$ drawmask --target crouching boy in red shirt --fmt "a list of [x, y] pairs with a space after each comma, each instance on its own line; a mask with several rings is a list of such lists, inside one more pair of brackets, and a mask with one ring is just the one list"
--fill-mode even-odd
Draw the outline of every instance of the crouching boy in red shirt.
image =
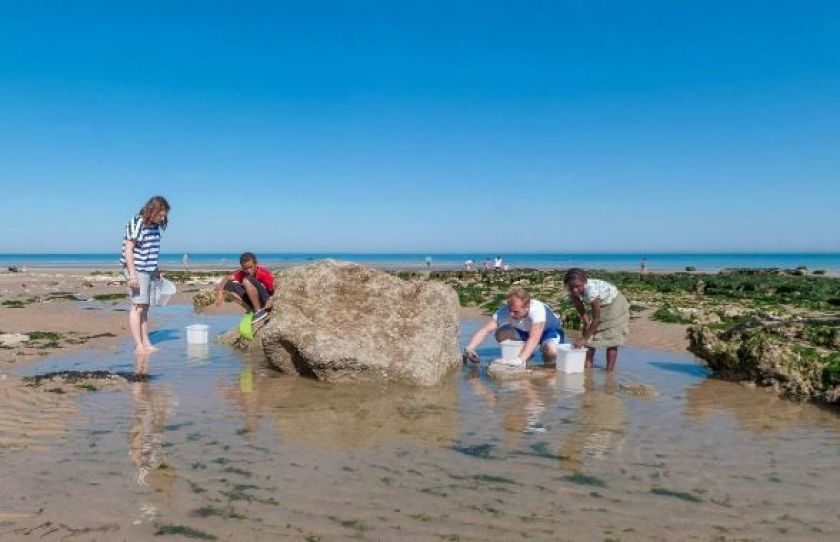
[[240, 255], [240, 269], [222, 280], [216, 290], [216, 306], [222, 306], [225, 291], [230, 293], [234, 300], [248, 312], [254, 312], [253, 323], [259, 322], [268, 316], [266, 310], [270, 310], [273, 304], [274, 278], [271, 272], [264, 267], [257, 264], [257, 258], [252, 252], [245, 252]]

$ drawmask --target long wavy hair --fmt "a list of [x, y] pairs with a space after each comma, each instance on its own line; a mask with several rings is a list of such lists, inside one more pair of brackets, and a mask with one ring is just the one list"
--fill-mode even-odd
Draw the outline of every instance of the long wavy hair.
[[[138, 213], [138, 215], [142, 217], [144, 225], [145, 224], [150, 226], [152, 217], [161, 210], [170, 211], [170, 206], [167, 200], [162, 196], [156, 195], [148, 200], [148, 202], [142, 207]], [[166, 229], [168, 222], [168, 217], [158, 226], [162, 229]]]

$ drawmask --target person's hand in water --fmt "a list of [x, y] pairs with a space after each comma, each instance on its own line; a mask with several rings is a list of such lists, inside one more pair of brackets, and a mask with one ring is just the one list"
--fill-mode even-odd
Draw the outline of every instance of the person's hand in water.
[[465, 348], [463, 355], [463, 362], [468, 365], [478, 365], [480, 362], [480, 358], [476, 351], [472, 348]]

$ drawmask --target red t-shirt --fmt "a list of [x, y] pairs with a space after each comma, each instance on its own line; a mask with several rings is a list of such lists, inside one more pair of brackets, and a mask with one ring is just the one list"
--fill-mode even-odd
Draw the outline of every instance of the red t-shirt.
[[[255, 278], [265, 286], [270, 295], [274, 293], [274, 278], [271, 272], [263, 266], [257, 265], [256, 267]], [[241, 283], [244, 280], [245, 274], [241, 269], [231, 275], [231, 279]]]

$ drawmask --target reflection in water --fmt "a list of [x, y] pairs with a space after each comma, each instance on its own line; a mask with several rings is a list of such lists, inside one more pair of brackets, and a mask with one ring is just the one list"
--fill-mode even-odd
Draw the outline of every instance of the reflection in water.
[[242, 414], [246, 431], [254, 430], [260, 418], [271, 420], [281, 436], [288, 440], [323, 445], [332, 448], [367, 448], [402, 439], [447, 447], [457, 436], [458, 429], [457, 374], [435, 387], [422, 387], [384, 386], [376, 384], [332, 385], [306, 379], [281, 375], [255, 364], [241, 371], [235, 385], [220, 384], [222, 394], [236, 405]]
[[580, 397], [579, 409], [574, 419], [571, 431], [564, 437], [557, 454], [560, 458], [562, 467], [575, 472], [579, 471], [587, 458], [600, 459], [623, 437], [626, 423], [626, 413], [624, 403], [618, 395], [618, 388], [614, 374], [606, 374], [600, 389], [595, 382], [596, 376], [594, 371], [586, 371], [584, 385], [585, 391]]
[[138, 485], [145, 490], [151, 490], [154, 495], [163, 497], [162, 502], [151, 501], [141, 506], [145, 515], [154, 516], [159, 508], [171, 499], [175, 477], [175, 471], [163, 461], [163, 434], [166, 417], [171, 404], [170, 397], [162, 390], [153, 390], [148, 382], [132, 382], [131, 389], [133, 404], [133, 412], [128, 440], [129, 454], [133, 464], [136, 468], [135, 479]]
[[[526, 437], [538, 436], [541, 440], [560, 442], [556, 456], [560, 458], [562, 468], [578, 471], [587, 458], [602, 458], [623, 437], [627, 416], [614, 374], [603, 375], [592, 370], [582, 374], [567, 375], [550, 372], [530, 378], [494, 383], [481, 378], [477, 372], [472, 372], [467, 376], [468, 388], [471, 394], [482, 402], [485, 408], [498, 411], [501, 418], [504, 445], [509, 451], [522, 449]], [[567, 412], [570, 407], [574, 413], [571, 418], [559, 420], [559, 412]], [[530, 444], [540, 446], [540, 453], [553, 454], [532, 440]], [[595, 380], [602, 377], [604, 381], [599, 387]]]
[[717, 415], [725, 413], [732, 416], [741, 429], [755, 433], [771, 433], [804, 426], [829, 427], [840, 429], [840, 421], [835, 410], [826, 408], [820, 408], [811, 403], [794, 401], [778, 397], [767, 390], [750, 388], [743, 385], [712, 378], [700, 382], [698, 386], [687, 388], [684, 411], [687, 417], [710, 422]]

